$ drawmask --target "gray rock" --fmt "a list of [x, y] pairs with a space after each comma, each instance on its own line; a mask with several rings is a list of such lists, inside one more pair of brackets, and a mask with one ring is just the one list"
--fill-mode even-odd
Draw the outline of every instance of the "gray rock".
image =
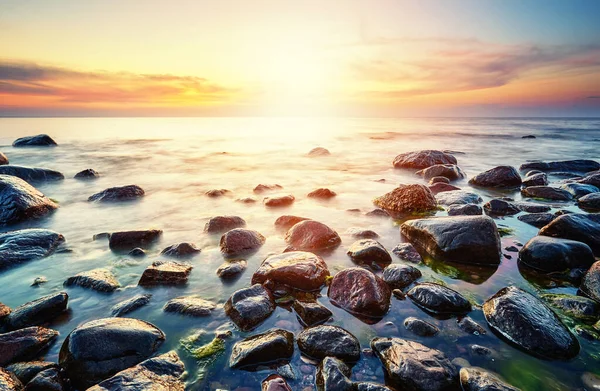
[[28, 136], [16, 139], [13, 143], [13, 147], [25, 147], [56, 146], [58, 145], [51, 137], [46, 134], [41, 134], [33, 136]]
[[177, 313], [188, 316], [199, 317], [210, 316], [212, 312], [217, 306], [215, 304], [196, 295], [191, 296], [183, 296], [172, 299], [167, 302], [163, 308], [165, 312]]
[[353, 243], [348, 250], [347, 253], [354, 262], [360, 265], [365, 265], [377, 270], [379, 270], [390, 264], [392, 260], [391, 256], [382, 244], [372, 239], [362, 239]]
[[64, 292], [59, 292], [54, 294], [50, 294], [24, 304], [13, 309], [11, 313], [5, 319], [4, 323], [6, 328], [10, 330], [14, 330], [32, 326], [40, 325], [49, 321], [58, 316], [67, 309], [68, 295]]
[[451, 191], [446, 191], [438, 193], [435, 198], [438, 204], [448, 206], [453, 205], [476, 204], [481, 203], [482, 199], [479, 195], [475, 193], [462, 190], [453, 190]]
[[230, 367], [236, 369], [253, 369], [261, 365], [279, 363], [288, 363], [292, 356], [294, 351], [294, 336], [291, 332], [280, 329], [272, 329], [264, 333], [248, 337], [238, 342], [233, 346], [229, 362]]
[[540, 297], [551, 306], [557, 309], [564, 314], [583, 321], [596, 321], [600, 316], [600, 304], [593, 300], [585, 297], [565, 294], [544, 294]]
[[[264, 379], [261, 383], [261, 391], [293, 391], [282, 376], [273, 374]], [[282, 367], [278, 367], [278, 369], [280, 368]]]
[[557, 216], [551, 213], [532, 213], [530, 214], [526, 214], [518, 216], [517, 219], [525, 223], [533, 226], [537, 228], [541, 228], [553, 221]]
[[521, 178], [517, 170], [511, 166], [499, 166], [481, 173], [470, 179], [469, 182], [472, 185], [489, 188], [510, 188], [519, 187], [522, 182]]
[[65, 242], [64, 236], [54, 231], [43, 229], [24, 229], [22, 230], [0, 233], [0, 270], [22, 263], [38, 259], [52, 255], [60, 245]]
[[600, 191], [596, 186], [586, 184], [574, 183], [561, 184], [560, 188], [567, 191], [571, 193], [575, 199], [579, 199], [579, 198], [589, 194], [596, 193]]
[[409, 317], [405, 319], [404, 324], [405, 328], [415, 334], [422, 337], [426, 337], [435, 335], [439, 333], [439, 328], [432, 324], [414, 317]]
[[328, 325], [318, 325], [320, 326], [311, 327], [304, 330], [297, 336], [297, 343], [300, 350], [305, 355], [315, 359], [321, 360], [328, 356], [337, 358], [346, 362], [356, 362], [360, 357], [360, 345], [358, 339], [346, 330], [340, 327]]
[[445, 177], [451, 181], [465, 178], [466, 176], [462, 170], [457, 165], [453, 164], [437, 164], [419, 171], [415, 174], [422, 176], [425, 180], [429, 180], [435, 177]]
[[436, 176], [429, 179], [428, 183], [429, 185], [433, 185], [437, 183], [441, 183], [448, 184], [450, 183], [450, 180], [447, 178], [443, 176]]
[[393, 167], [398, 168], [423, 169], [438, 164], [457, 164], [456, 158], [450, 154], [436, 150], [422, 150], [418, 151], [408, 152], [396, 156], [393, 162]]
[[578, 206], [582, 209], [595, 212], [600, 211], [600, 193], [593, 193], [583, 196], [578, 199]]
[[333, 314], [330, 310], [316, 302], [307, 302], [303, 301], [295, 300], [293, 306], [294, 311], [295, 311], [300, 322], [305, 326], [309, 327], [318, 325], [323, 323], [330, 319]]
[[39, 191], [21, 179], [13, 176], [5, 175], [0, 175], [0, 226], [5, 226], [36, 219], [42, 218], [58, 208], [57, 204], [45, 196]]
[[467, 391], [519, 391], [519, 389], [512, 386], [503, 381], [499, 376], [481, 368], [471, 367], [465, 367], [460, 369], [460, 373], [459, 373], [462, 390]]
[[412, 301], [420, 307], [430, 312], [440, 314], [464, 314], [471, 311], [471, 304], [466, 298], [459, 293], [445, 286], [433, 283], [419, 283], [406, 293]]
[[465, 316], [460, 319], [457, 323], [459, 328], [465, 332], [474, 335], [481, 335], [486, 334], [486, 330], [480, 325], [471, 318], [469, 316]]
[[90, 168], [91, 169], [86, 169], [79, 172], [73, 177], [76, 179], [86, 180], [91, 179], [95, 179], [100, 177], [100, 174], [96, 171], [95, 170]]
[[255, 328], [271, 315], [275, 309], [275, 303], [272, 294], [260, 284], [256, 284], [248, 288], [244, 288], [237, 291], [229, 298], [224, 307], [225, 312], [240, 329], [244, 331], [249, 331]]
[[128, 185], [126, 186], [118, 187], [114, 187], [106, 189], [89, 197], [87, 201], [94, 202], [108, 202], [125, 201], [132, 200], [145, 196], [145, 191], [137, 185]]
[[521, 171], [533, 170], [537, 170], [545, 172], [555, 172], [560, 171], [584, 173], [600, 169], [600, 163], [590, 160], [568, 160], [566, 161], [540, 162], [532, 162], [523, 164], [519, 167]]
[[379, 236], [376, 232], [372, 230], [359, 228], [355, 227], [350, 227], [346, 232], [346, 233], [354, 238], [359, 239], [375, 239], [379, 238]]
[[0, 334], [0, 366], [3, 367], [9, 364], [34, 359], [54, 341], [59, 334], [57, 331], [41, 327], [30, 327], [2, 334]]
[[43, 168], [32, 168], [13, 165], [0, 165], [0, 175], [7, 175], [17, 177], [28, 183], [33, 184], [40, 182], [63, 180], [65, 175], [57, 171]]
[[227, 261], [220, 265], [216, 271], [217, 276], [218, 276], [222, 279], [231, 279], [235, 278], [245, 271], [247, 267], [247, 262], [244, 260], [231, 260]]
[[486, 214], [494, 216], [508, 216], [520, 213], [521, 211], [514, 203], [508, 202], [504, 200], [497, 199], [493, 199], [484, 204], [483, 208]]
[[349, 378], [351, 374], [350, 368], [342, 361], [334, 357], [325, 357], [320, 363], [317, 369], [316, 378], [316, 383], [318, 391], [353, 391], [354, 389], [353, 384]]
[[58, 368], [50, 368], [42, 371], [35, 376], [25, 387], [25, 391], [62, 391], [66, 388]]
[[74, 276], [68, 278], [64, 283], [65, 286], [78, 286], [91, 289], [102, 292], [112, 292], [121, 286], [110, 270], [103, 268], [98, 268], [88, 271], [79, 273]]
[[414, 267], [409, 265], [397, 264], [392, 264], [384, 268], [382, 276], [383, 280], [389, 285], [391, 289], [402, 289], [408, 286], [414, 282], [422, 276], [422, 273], [418, 269]]
[[135, 296], [131, 298], [118, 303], [111, 308], [111, 315], [115, 317], [120, 317], [134, 311], [139, 308], [143, 307], [149, 303], [152, 296], [151, 294], [141, 294]]
[[544, 186], [548, 185], [548, 179], [546, 174], [544, 173], [537, 173], [535, 174], [526, 176], [522, 181], [522, 185], [526, 187], [535, 186]]
[[419, 253], [411, 243], [401, 243], [396, 246], [392, 251], [399, 259], [416, 264], [422, 263], [422, 258]]
[[545, 236], [536, 236], [527, 242], [523, 248], [519, 251], [519, 261], [532, 268], [545, 272], [561, 272], [570, 269], [588, 269], [595, 261], [594, 255], [590, 247], [584, 243], [567, 239], [554, 238]]
[[181, 243], [175, 244], [165, 248], [161, 251], [161, 255], [166, 256], [178, 258], [185, 258], [193, 256], [201, 252], [201, 250], [196, 245], [192, 243], [183, 242]]
[[522, 195], [526, 197], [545, 199], [549, 200], [562, 201], [570, 201], [573, 197], [571, 193], [565, 190], [558, 188], [547, 186], [531, 186], [521, 190]]
[[479, 205], [473, 204], [455, 204], [453, 205], [449, 205], [446, 209], [449, 216], [472, 215], [482, 215], [483, 211]]

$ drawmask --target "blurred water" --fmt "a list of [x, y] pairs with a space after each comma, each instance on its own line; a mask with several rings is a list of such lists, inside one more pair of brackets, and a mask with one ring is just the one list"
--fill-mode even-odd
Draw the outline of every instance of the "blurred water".
[[[13, 164], [54, 169], [65, 173], [66, 180], [37, 186], [40, 190], [60, 203], [60, 209], [49, 218], [27, 225], [52, 229], [64, 234], [73, 253], [59, 253], [0, 273], [0, 301], [13, 307], [51, 292], [66, 290], [70, 297], [68, 314], [48, 325], [62, 333], [45, 357], [55, 361], [63, 340], [74, 327], [89, 320], [109, 316], [111, 306], [146, 290], [154, 294], [150, 304], [130, 315], [157, 324], [168, 336], [161, 352], [179, 348], [179, 339], [196, 330], [205, 330], [207, 343], [215, 329], [229, 322], [220, 307], [209, 318], [189, 318], [161, 312], [166, 300], [182, 295], [199, 294], [222, 305], [234, 291], [250, 284], [252, 272], [268, 254], [284, 250], [283, 234], [274, 230], [273, 221], [283, 213], [318, 219], [341, 234], [343, 245], [325, 258], [332, 273], [353, 265], [344, 252], [353, 241], [345, 232], [350, 226], [372, 229], [381, 235], [380, 242], [390, 250], [401, 241], [396, 221], [347, 212], [355, 207], [366, 213], [373, 208], [372, 199], [394, 188], [397, 184], [421, 181], [411, 172], [392, 169], [391, 162], [398, 153], [419, 149], [446, 149], [456, 151], [460, 166], [470, 176], [502, 163], [517, 166], [526, 161], [585, 158], [600, 160], [600, 120], [588, 119], [303, 119], [247, 118], [41, 119], [0, 119], [0, 148]], [[507, 345], [490, 332], [483, 336], [468, 336], [457, 328], [455, 319], [441, 320], [432, 318], [407, 301], [392, 300], [391, 312], [377, 325], [367, 325], [328, 303], [325, 289], [320, 301], [334, 312], [334, 322], [356, 335], [365, 349], [374, 335], [408, 337], [444, 351], [450, 358], [463, 357], [472, 364], [492, 369], [525, 390], [559, 390], [582, 389], [581, 373], [599, 369], [600, 345], [581, 340], [582, 352], [571, 362], [551, 362], [535, 359]], [[514, 258], [504, 260], [497, 269], [458, 269], [435, 263], [420, 266], [426, 280], [440, 280], [480, 303], [505, 285], [515, 284], [531, 291], [576, 292], [574, 287], [559, 287], [521, 276]], [[223, 284], [214, 272], [223, 260], [218, 248], [219, 236], [204, 235], [203, 226], [212, 215], [241, 215], [251, 227], [267, 237], [266, 244], [248, 260], [248, 269], [236, 282]], [[195, 242], [203, 252], [191, 260], [194, 268], [187, 286], [141, 289], [136, 283], [145, 267], [158, 258], [162, 248], [181, 241]], [[274, 370], [254, 372], [230, 371], [226, 364], [232, 343], [247, 334], [235, 331], [227, 351], [197, 379], [197, 364], [184, 351], [178, 350], [188, 369], [190, 389], [259, 390], [261, 381]], [[109, 251], [106, 240], [92, 241], [95, 233], [156, 227], [165, 231], [160, 243], [143, 260], [128, 260]], [[98, 267], [110, 267], [124, 288], [112, 294], [102, 294], [79, 288], [63, 288], [66, 277]], [[89, 196], [108, 187], [137, 184], [148, 193], [141, 201], [119, 204], [95, 204], [86, 202]], [[297, 200], [290, 208], [268, 210], [251, 190], [258, 184], [279, 184]], [[443, 331], [435, 338], [420, 338], [408, 333], [401, 324], [406, 317], [414, 315], [438, 325]], [[272, 317], [251, 334], [277, 326], [296, 332], [302, 330], [293, 313], [279, 306]], [[47, 132], [61, 145], [57, 148], [11, 148], [14, 138]], [[353, 369], [353, 378], [383, 382], [383, 372], [377, 359], [365, 356]], [[503, 238], [504, 247], [516, 241], [524, 243], [538, 231], [511, 217], [496, 222], [514, 229], [513, 235]], [[315, 376], [297, 370], [302, 365], [297, 348], [293, 362], [300, 379], [291, 382], [293, 389], [303, 389]], [[328, 202], [307, 199], [305, 194], [319, 187], [328, 187], [339, 194]], [[466, 347], [473, 343], [491, 347], [500, 354], [495, 359], [473, 356]], [[103, 175], [96, 181], [76, 181], [73, 174], [87, 168], [94, 168]], [[331, 150], [331, 157], [307, 158], [307, 152], [318, 145]], [[217, 188], [230, 189], [230, 195], [216, 199], [205, 196], [204, 191]], [[498, 194], [521, 198], [517, 192], [478, 191], [486, 200]], [[38, 288], [30, 286], [35, 277], [43, 275], [50, 281]], [[245, 205], [234, 200], [253, 196], [260, 202]], [[480, 309], [471, 312], [473, 318], [485, 325]], [[556, 209], [577, 207], [560, 203], [551, 205]], [[528, 134], [536, 135], [537, 139], [521, 139]], [[466, 180], [456, 184], [468, 188]]]

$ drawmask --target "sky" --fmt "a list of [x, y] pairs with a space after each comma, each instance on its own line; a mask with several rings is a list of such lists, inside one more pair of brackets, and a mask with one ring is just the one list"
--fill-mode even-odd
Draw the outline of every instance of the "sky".
[[441, 117], [445, 116], [530, 117], [539, 116], [600, 117], [600, 0], [305, 0], [301, 1], [279, 0], [0, 0], [0, 116], [337, 116], [360, 117]]

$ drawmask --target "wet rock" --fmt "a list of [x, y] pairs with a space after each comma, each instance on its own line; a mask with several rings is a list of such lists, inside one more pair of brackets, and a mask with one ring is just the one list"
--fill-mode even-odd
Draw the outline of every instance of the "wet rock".
[[451, 181], [465, 178], [466, 176], [462, 170], [457, 165], [451, 164], [437, 164], [419, 171], [415, 174], [422, 176], [425, 180], [429, 180], [435, 177], [444, 177]]
[[447, 191], [437, 194], [435, 198], [440, 205], [445, 205], [447, 206], [452, 205], [473, 204], [477, 204], [482, 202], [482, 198], [478, 194], [462, 190], [456, 190], [452, 191]]
[[231, 279], [235, 278], [245, 271], [247, 267], [247, 262], [244, 260], [231, 260], [227, 261], [220, 265], [216, 271], [217, 276], [218, 276], [222, 279]]
[[435, 391], [453, 390], [458, 388], [458, 372], [456, 368], [441, 351], [429, 348], [417, 342], [396, 338], [374, 338], [371, 342], [371, 346], [375, 353], [382, 363], [390, 385], [398, 390]]
[[499, 166], [483, 172], [482, 172], [469, 180], [469, 184], [476, 186], [488, 188], [512, 188], [521, 186], [522, 180], [517, 170], [511, 166]]
[[101, 192], [95, 194], [89, 197], [87, 201], [94, 202], [109, 202], [122, 201], [133, 200], [144, 196], [145, 193], [143, 189], [136, 185], [126, 185], [128, 186], [116, 187], [108, 188]]
[[502, 337], [531, 355], [547, 359], [570, 359], [576, 356], [580, 350], [578, 341], [562, 323], [552, 310], [531, 294], [518, 288], [513, 286], [504, 288], [485, 301], [483, 308], [484, 315], [490, 327]]
[[318, 366], [316, 376], [316, 383], [318, 391], [353, 391], [354, 389], [353, 384], [349, 378], [351, 374], [350, 368], [342, 361], [334, 357], [325, 357]]
[[533, 135], [526, 135], [521, 137], [523, 139], [534, 139], [537, 137]]
[[58, 293], [50, 294], [24, 304], [13, 309], [11, 313], [5, 318], [4, 327], [10, 330], [14, 330], [32, 326], [40, 325], [49, 321], [58, 316], [67, 309], [68, 295], [64, 292]]
[[75, 328], [64, 341], [59, 354], [59, 363], [75, 387], [85, 389], [143, 361], [154, 354], [165, 340], [165, 334], [152, 324], [140, 320], [125, 318], [108, 318], [90, 321]]
[[276, 184], [271, 185], [259, 184], [253, 189], [253, 193], [258, 194], [260, 194], [271, 191], [280, 190], [284, 188], [280, 185]]
[[420, 283], [407, 292], [407, 296], [416, 304], [420, 307], [430, 312], [440, 314], [464, 314], [471, 311], [471, 304], [466, 298], [456, 291], [442, 285], [434, 283]]
[[522, 182], [522, 185], [526, 187], [535, 186], [544, 186], [548, 185], [548, 179], [546, 174], [544, 173], [536, 173], [538, 174], [529, 175], [524, 178]]
[[415, 334], [422, 337], [426, 337], [435, 335], [439, 333], [439, 328], [432, 324], [414, 317], [409, 317], [405, 319], [404, 324], [405, 328]]
[[588, 269], [595, 261], [593, 253], [589, 246], [584, 243], [572, 240], [555, 238], [544, 236], [536, 236], [527, 242], [523, 248], [519, 251], [519, 261], [532, 268], [545, 272], [561, 272], [570, 269]]
[[365, 269], [355, 267], [346, 269], [339, 272], [333, 278], [329, 287], [328, 293], [331, 303], [368, 322], [375, 321], [385, 315], [389, 308], [391, 292], [385, 281], [384, 281], [371, 272]]
[[25, 387], [25, 391], [63, 391], [65, 388], [65, 386], [61, 376], [58, 368], [49, 368], [37, 374]]
[[585, 372], [581, 377], [582, 383], [584, 384], [585, 388], [586, 391], [594, 391], [600, 389], [600, 376], [590, 372]]
[[325, 283], [330, 274], [326, 264], [320, 256], [311, 253], [300, 251], [293, 251], [277, 255], [271, 256], [265, 259], [253, 275], [252, 280], [252, 284], [263, 284], [270, 281], [278, 285], [282, 285], [303, 291], [312, 291], [319, 290]]
[[110, 250], [129, 251], [137, 247], [144, 249], [146, 249], [153, 245], [162, 236], [163, 230], [151, 230], [129, 231], [115, 232], [110, 234], [109, 243]]
[[225, 233], [220, 240], [220, 245], [221, 251], [225, 256], [232, 257], [242, 256], [256, 251], [265, 243], [266, 239], [263, 235], [256, 231], [240, 228], [236, 228]]
[[178, 258], [183, 258], [190, 257], [197, 254], [202, 251], [196, 245], [192, 243], [183, 242], [181, 243], [175, 244], [165, 248], [161, 251], [161, 255]]
[[9, 160], [8, 159], [4, 153], [0, 152], [0, 165], [5, 165], [9, 164]]
[[0, 233], [0, 270], [22, 263], [38, 259], [52, 255], [58, 247], [65, 242], [64, 236], [54, 231], [43, 229], [24, 229], [22, 230]]
[[545, 205], [525, 202], [514, 202], [514, 205], [520, 210], [529, 213], [542, 213], [547, 212], [551, 210], [551, 208], [549, 205]]
[[0, 325], [4, 319], [11, 313], [11, 311], [10, 307], [9, 307], [4, 304], [0, 302]]
[[354, 262], [361, 265], [367, 265], [374, 269], [378, 270], [383, 268], [391, 263], [392, 259], [385, 247], [378, 242], [372, 239], [362, 239], [353, 243], [350, 247], [347, 253]]
[[449, 184], [441, 182], [437, 182], [429, 186], [429, 188], [432, 193], [432, 194], [437, 195], [440, 193], [452, 191], [461, 190], [459, 187]]
[[112, 272], [104, 268], [98, 268], [88, 271], [79, 273], [74, 276], [70, 277], [64, 282], [64, 286], [78, 286], [95, 290], [101, 292], [112, 292], [121, 286], [112, 273]]
[[86, 169], [79, 172], [73, 177], [76, 179], [95, 179], [100, 177], [100, 174], [96, 171], [95, 170], [90, 168], [91, 169]]
[[4, 226], [41, 218], [58, 208], [57, 204], [45, 196], [39, 191], [21, 179], [13, 176], [5, 175], [0, 175], [0, 215], [0, 226]]
[[354, 238], [361, 239], [375, 239], [380, 238], [378, 234], [372, 230], [359, 228], [355, 227], [350, 227], [346, 232], [346, 233]]
[[293, 391], [282, 376], [273, 374], [269, 376], [264, 380], [262, 381], [261, 386], [261, 391]]
[[550, 200], [563, 201], [567, 201], [573, 198], [571, 193], [565, 190], [548, 186], [531, 186], [521, 190], [522, 195], [526, 197], [545, 199]]
[[383, 209], [377, 208], [364, 214], [367, 216], [380, 217], [386, 218], [390, 218], [391, 217], [389, 213]]
[[512, 203], [503, 200], [497, 199], [493, 199], [484, 204], [483, 208], [488, 215], [499, 216], [507, 216], [516, 214], [522, 212], [517, 206]]
[[16, 376], [12, 373], [0, 367], [0, 390], [5, 391], [23, 391], [23, 385]]
[[329, 199], [334, 197], [338, 194], [337, 193], [327, 188], [319, 188], [307, 194], [307, 197], [310, 198], [325, 199]]
[[456, 158], [450, 154], [436, 150], [421, 150], [401, 154], [395, 157], [392, 165], [396, 168], [400, 168], [423, 169], [438, 164], [457, 164]]
[[213, 189], [206, 191], [204, 194], [211, 198], [216, 198], [224, 196], [230, 193], [231, 193], [231, 191], [227, 189]]
[[471, 264], [496, 265], [500, 263], [500, 239], [496, 225], [491, 217], [483, 216], [457, 216], [453, 217], [443, 217], [413, 220], [407, 222], [401, 225], [400, 232], [418, 249], [426, 252], [436, 260]]
[[586, 273], [583, 278], [581, 284], [579, 288], [582, 293], [588, 297], [600, 303], [600, 261], [594, 263]]
[[6, 369], [14, 374], [23, 384], [27, 384], [32, 379], [39, 373], [47, 369], [54, 368], [58, 368], [58, 364], [53, 362], [43, 361], [33, 361], [29, 362], [20, 362], [12, 364], [7, 366]]
[[295, 311], [300, 322], [305, 326], [309, 327], [324, 323], [331, 318], [332, 314], [333, 315], [331, 311], [317, 302], [308, 302], [295, 300], [293, 305], [294, 311]]
[[14, 147], [25, 147], [36, 146], [34, 147], [43, 146], [56, 146], [58, 145], [51, 137], [46, 134], [39, 134], [39, 135], [23, 137], [15, 140], [12, 145]]
[[581, 197], [578, 201], [578, 206], [582, 209], [595, 212], [600, 211], [600, 193], [592, 193]]
[[382, 276], [383, 280], [389, 285], [391, 289], [402, 289], [408, 286], [421, 277], [422, 273], [418, 269], [414, 267], [409, 265], [397, 264], [391, 264], [384, 269]]
[[308, 156], [312, 157], [325, 156], [329, 156], [330, 154], [330, 152], [325, 148], [321, 147], [317, 147], [308, 152]]
[[460, 319], [457, 323], [459, 328], [465, 332], [474, 335], [481, 335], [486, 334], [486, 330], [471, 318], [469, 316], [465, 316]]
[[268, 207], [282, 207], [291, 205], [295, 200], [294, 196], [290, 194], [287, 195], [267, 197], [266, 196], [263, 200], [264, 205]]
[[238, 216], [215, 216], [210, 219], [206, 224], [203, 231], [213, 234], [220, 233], [224, 233], [233, 229], [246, 227], [246, 223], [244, 219]]
[[271, 315], [275, 309], [275, 303], [272, 294], [260, 284], [256, 284], [248, 288], [244, 288], [237, 291], [229, 298], [224, 307], [226, 315], [243, 331], [249, 331], [255, 328]]
[[286, 231], [288, 230], [296, 224], [302, 221], [309, 220], [311, 219], [297, 216], [286, 215], [285, 215], [278, 217], [274, 224], [276, 229], [280, 230], [284, 230]]
[[393, 215], [399, 215], [415, 213], [419, 213], [435, 211], [437, 208], [436, 198], [427, 186], [419, 184], [412, 184], [410, 185], [400, 185], [395, 189], [388, 193], [375, 199], [374, 204]]
[[579, 198], [589, 194], [596, 193], [600, 191], [596, 186], [577, 183], [568, 183], [560, 185], [560, 188], [567, 191], [571, 193], [575, 199], [579, 199]]
[[433, 185], [437, 183], [441, 183], [448, 184], [450, 183], [450, 181], [447, 177], [443, 176], [435, 176], [431, 178], [430, 178], [428, 182], [429, 185]]
[[288, 250], [305, 251], [320, 251], [335, 248], [341, 243], [341, 239], [336, 231], [324, 224], [313, 220], [306, 220], [298, 223], [288, 230], [285, 236], [285, 240], [288, 245]]
[[517, 219], [525, 223], [533, 226], [537, 228], [541, 228], [548, 224], [556, 218], [558, 217], [551, 213], [532, 213], [518, 216]]
[[191, 296], [183, 296], [172, 299], [167, 302], [163, 308], [164, 312], [176, 313], [189, 316], [198, 317], [203, 317], [211, 315], [212, 310], [216, 308], [215, 304], [196, 295]]
[[135, 296], [131, 298], [118, 303], [111, 308], [111, 315], [115, 317], [121, 317], [134, 311], [139, 308], [143, 307], [149, 303], [152, 296], [151, 294], [141, 294]]
[[142, 257], [146, 256], [146, 252], [142, 249], [138, 247], [137, 247], [129, 251], [128, 255], [134, 257]]
[[305, 355], [318, 360], [321, 360], [328, 356], [335, 357], [346, 362], [356, 362], [360, 357], [360, 344], [356, 337], [343, 328], [329, 325], [322, 325], [311, 327], [304, 330], [297, 336], [297, 343], [300, 351]]
[[600, 316], [600, 304], [592, 300], [585, 297], [565, 294], [544, 294], [540, 297], [551, 306], [557, 309], [563, 313], [571, 317], [584, 321], [596, 321]]
[[505, 382], [498, 376], [481, 368], [471, 367], [462, 367], [459, 374], [462, 390], [467, 391], [519, 391], [519, 389], [510, 385]]
[[600, 171], [595, 173], [587, 176], [581, 179], [577, 179], [577, 183], [595, 186], [596, 188], [600, 188]]
[[238, 342], [233, 346], [229, 362], [230, 367], [236, 369], [243, 369], [256, 367], [262, 364], [283, 363], [288, 363], [294, 353], [294, 336], [291, 332], [281, 329], [272, 329], [264, 333], [255, 335]]
[[13, 165], [0, 165], [0, 175], [7, 175], [17, 177], [31, 184], [38, 182], [64, 180], [64, 176], [61, 172], [43, 168], [32, 168]]
[[421, 256], [414, 246], [410, 243], [399, 243], [392, 251], [399, 259], [416, 264], [420, 264], [422, 260]]
[[373, 383], [367, 382], [358, 382], [354, 384], [356, 388], [356, 391], [393, 391], [385, 385]]
[[583, 173], [600, 169], [600, 163], [590, 160], [568, 160], [566, 161], [542, 162], [532, 162], [523, 164], [519, 167], [521, 171], [533, 170], [537, 170], [545, 172], [555, 172], [559, 171]]
[[595, 256], [600, 256], [600, 214], [586, 214], [573, 213], [560, 216], [544, 227], [539, 231], [539, 235], [555, 237], [579, 241], [587, 244], [592, 250]]
[[59, 333], [54, 330], [41, 327], [29, 327], [2, 334], [0, 334], [0, 366], [3, 367], [10, 364], [34, 359], [55, 340]]
[[479, 205], [471, 204], [455, 204], [453, 205], [449, 205], [446, 209], [449, 216], [463, 216], [482, 215], [483, 211]]

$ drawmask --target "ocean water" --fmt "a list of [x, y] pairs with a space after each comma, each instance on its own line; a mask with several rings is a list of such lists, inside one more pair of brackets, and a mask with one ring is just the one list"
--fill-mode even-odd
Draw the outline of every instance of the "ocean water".
[[[411, 171], [393, 169], [391, 162], [398, 153], [420, 149], [455, 150], [460, 167], [470, 176], [498, 165], [519, 165], [529, 160], [586, 159], [600, 160], [600, 119], [334, 119], [258, 118], [62, 118], [0, 119], [0, 148], [15, 165], [50, 168], [63, 172], [66, 180], [36, 185], [43, 193], [59, 202], [61, 208], [48, 218], [1, 231], [37, 226], [55, 230], [65, 235], [70, 253], [61, 253], [0, 272], [0, 301], [13, 307], [55, 291], [65, 290], [70, 296], [68, 313], [48, 324], [62, 334], [44, 357], [56, 361], [62, 341], [74, 327], [93, 319], [109, 317], [112, 305], [145, 291], [153, 294], [150, 304], [128, 315], [154, 323], [168, 335], [160, 352], [176, 349], [186, 364], [190, 390], [260, 390], [260, 382], [275, 370], [270, 369], [254, 372], [230, 370], [226, 363], [234, 341], [276, 326], [298, 333], [302, 329], [291, 310], [281, 307], [254, 331], [246, 334], [233, 328], [221, 307], [235, 290], [248, 286], [253, 272], [267, 255], [281, 252], [286, 246], [281, 232], [276, 231], [272, 222], [284, 213], [316, 219], [335, 229], [342, 238], [342, 246], [324, 258], [332, 274], [353, 264], [345, 252], [354, 240], [346, 232], [351, 226], [374, 230], [381, 236], [380, 241], [390, 252], [401, 240], [397, 221], [364, 215], [373, 208], [372, 199], [393, 189], [400, 183], [422, 183]], [[328, 303], [326, 287], [319, 301], [334, 312], [333, 324], [342, 326], [358, 337], [364, 349], [374, 336], [398, 336], [415, 340], [444, 352], [450, 359], [463, 358], [473, 365], [491, 369], [522, 390], [583, 390], [582, 373], [600, 371], [600, 342], [590, 342], [580, 338], [581, 353], [570, 362], [546, 361], [531, 357], [500, 340], [488, 328], [479, 308], [469, 315], [487, 329], [486, 335], [470, 336], [458, 329], [455, 319], [435, 319], [407, 301], [393, 299], [389, 314], [376, 325], [368, 325]], [[431, 262], [420, 265], [424, 280], [440, 281], [479, 303], [506, 285], [516, 285], [532, 292], [576, 292], [576, 288], [534, 277], [519, 270], [514, 252], [511, 259], [504, 258], [499, 268], [468, 268]], [[261, 232], [267, 239], [265, 245], [248, 259], [248, 270], [235, 282], [223, 283], [214, 272], [224, 260], [219, 250], [219, 236], [202, 232], [210, 216], [235, 214], [246, 219], [247, 227]], [[162, 248], [183, 241], [196, 243], [203, 251], [189, 261], [194, 267], [187, 285], [178, 287], [139, 288], [136, 283], [146, 266], [158, 259]], [[162, 238], [145, 259], [133, 259], [111, 252], [106, 241], [91, 239], [97, 233], [152, 228], [165, 230]], [[225, 352], [208, 365], [198, 363], [178, 346], [180, 339], [200, 330], [208, 343], [216, 329], [233, 329]], [[98, 267], [110, 267], [123, 288], [109, 295], [75, 287], [63, 288], [65, 278]], [[162, 312], [163, 303], [172, 298], [196, 293], [220, 306], [207, 318], [191, 318]], [[146, 190], [146, 196], [139, 201], [115, 204], [87, 203], [87, 197], [108, 187], [137, 184]], [[282, 193], [295, 195], [296, 201], [291, 207], [268, 209], [252, 191], [257, 184], [280, 184]], [[497, 225], [511, 228], [513, 233], [502, 238], [504, 247], [531, 239], [538, 231], [512, 217], [497, 219]], [[353, 370], [354, 380], [385, 381], [380, 362], [365, 353]], [[297, 348], [292, 363], [298, 378], [289, 382], [293, 389], [312, 389], [316, 367], [303, 361]], [[412, 315], [436, 324], [442, 331], [436, 337], [420, 338], [404, 329], [403, 320]], [[57, 148], [12, 148], [14, 138], [46, 132], [60, 144]], [[309, 199], [305, 195], [320, 186], [332, 189], [339, 195], [328, 202]], [[103, 175], [95, 181], [77, 181], [72, 176], [85, 168], [93, 168]], [[472, 355], [468, 347], [475, 343], [496, 350], [492, 358]], [[500, 192], [477, 189], [485, 200], [498, 196], [521, 198], [517, 191]], [[306, 153], [317, 145], [331, 150], [331, 156], [309, 158]], [[225, 197], [209, 198], [204, 194], [208, 189], [230, 189]], [[553, 210], [564, 209], [578, 210], [574, 204], [552, 203]], [[29, 286], [37, 276], [45, 276], [49, 281], [39, 287]], [[258, 199], [253, 205], [235, 201], [244, 196]], [[468, 189], [467, 179], [456, 184]], [[531, 133], [537, 139], [521, 139]], [[357, 208], [361, 213], [347, 211]]]

